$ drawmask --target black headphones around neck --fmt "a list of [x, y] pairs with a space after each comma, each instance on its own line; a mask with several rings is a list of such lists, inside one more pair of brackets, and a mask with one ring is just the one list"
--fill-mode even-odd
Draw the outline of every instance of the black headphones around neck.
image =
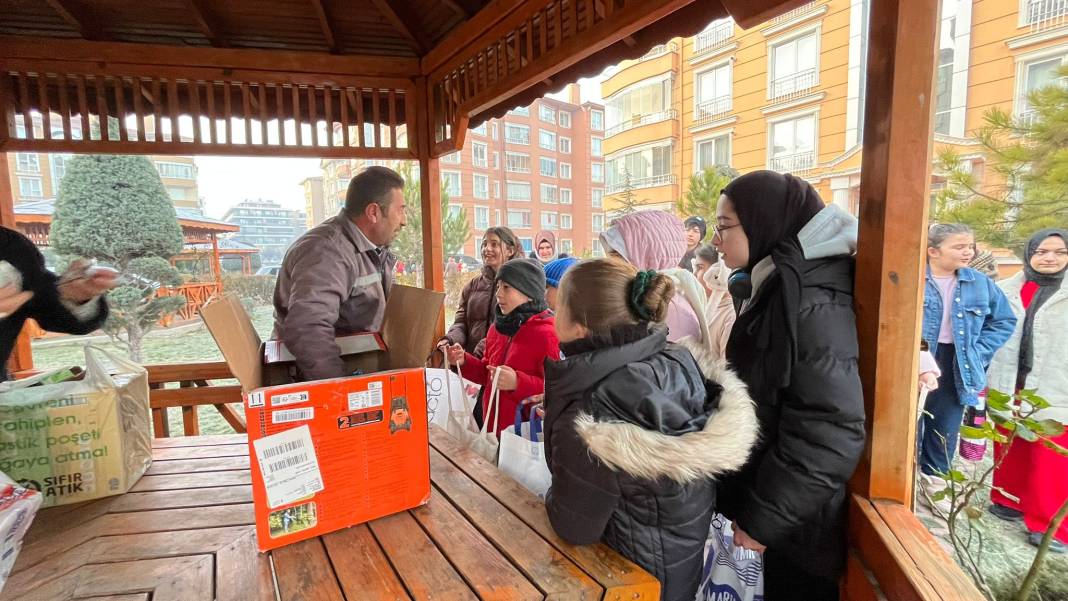
[[743, 270], [737, 270], [730, 274], [727, 287], [729, 294], [734, 298], [740, 300], [746, 300], [750, 298], [753, 291], [753, 287], [751, 274]]

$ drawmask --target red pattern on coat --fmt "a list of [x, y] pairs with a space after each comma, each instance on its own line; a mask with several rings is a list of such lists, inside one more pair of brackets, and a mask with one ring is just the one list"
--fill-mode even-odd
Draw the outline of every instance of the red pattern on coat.
[[498, 434], [514, 422], [516, 408], [523, 399], [544, 392], [544, 359], [559, 360], [559, 342], [555, 332], [554, 319], [551, 311], [545, 311], [529, 318], [512, 338], [498, 332], [495, 325], [491, 327], [486, 339], [486, 348], [482, 359], [467, 352], [461, 370], [463, 377], [473, 382], [481, 383], [483, 387], [483, 415], [487, 416], [493, 377], [486, 367], [506, 365], [517, 372], [517, 386], [514, 391], [501, 391], [499, 415], [495, 416], [496, 426], [494, 430]]

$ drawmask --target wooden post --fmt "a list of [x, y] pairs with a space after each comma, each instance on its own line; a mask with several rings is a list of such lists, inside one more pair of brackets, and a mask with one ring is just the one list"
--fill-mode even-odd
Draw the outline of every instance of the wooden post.
[[[10, 175], [9, 154], [0, 150], [0, 225], [17, 231], [15, 220], [14, 209], [13, 192]], [[12, 374], [21, 371], [32, 370], [34, 366], [29, 328], [24, 326], [18, 337], [7, 366], [8, 372]]]
[[888, 499], [910, 506], [912, 497], [917, 409], [916, 390], [925, 247], [931, 165], [933, 93], [939, 13], [939, 0], [874, 0], [871, 10], [860, 205], [859, 247], [857, 255], [856, 300], [860, 361], [869, 426], [869, 445], [853, 483], [854, 491], [866, 497]]
[[[414, 137], [417, 145], [419, 160], [423, 239], [423, 269], [424, 287], [438, 291], [444, 291], [444, 258], [441, 201], [441, 183], [438, 159], [431, 156], [432, 138], [431, 134], [430, 101], [425, 77], [416, 78], [417, 99], [417, 125]], [[437, 335], [443, 337], [445, 330], [444, 306], [439, 319]]]
[[223, 293], [223, 284], [221, 263], [217, 238], [217, 234], [211, 232], [210, 237], [212, 245], [212, 269], [214, 273], [216, 282], [218, 286], [219, 293]]

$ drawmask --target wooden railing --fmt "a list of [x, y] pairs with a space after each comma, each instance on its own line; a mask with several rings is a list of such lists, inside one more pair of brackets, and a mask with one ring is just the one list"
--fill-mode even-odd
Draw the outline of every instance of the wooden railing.
[[[225, 362], [210, 362], [167, 365], [146, 365], [149, 374], [150, 396], [150, 405], [153, 418], [154, 436], [158, 438], [169, 437], [171, 433], [167, 409], [174, 407], [181, 407], [184, 436], [200, 435], [198, 409], [205, 406], [213, 406], [237, 433], [246, 433], [246, 426], [242, 405], [241, 389], [240, 385], [212, 385], [209, 380], [232, 379], [233, 375]], [[176, 382], [177, 387], [165, 387]]]
[[179, 320], [190, 320], [196, 318], [200, 308], [221, 291], [220, 285], [216, 282], [196, 282], [174, 287], [162, 287], [157, 290], [157, 297], [165, 297], [183, 295], [186, 299], [186, 305], [180, 309], [175, 315], [169, 316], [161, 320], [161, 325], [168, 327], [176, 316]]

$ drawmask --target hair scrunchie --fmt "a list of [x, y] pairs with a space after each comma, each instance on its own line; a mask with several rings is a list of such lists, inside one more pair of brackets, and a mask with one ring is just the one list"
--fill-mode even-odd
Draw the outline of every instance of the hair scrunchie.
[[644, 321], [652, 321], [653, 316], [643, 302], [645, 296], [653, 279], [657, 276], [657, 272], [654, 270], [639, 271], [631, 282], [628, 299], [630, 308], [635, 315]]

